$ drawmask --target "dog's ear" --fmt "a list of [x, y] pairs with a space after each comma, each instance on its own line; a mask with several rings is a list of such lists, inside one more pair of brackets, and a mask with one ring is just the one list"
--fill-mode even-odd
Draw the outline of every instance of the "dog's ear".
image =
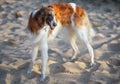
[[49, 5], [48, 8], [53, 8], [53, 6], [51, 5]]
[[40, 16], [44, 16], [45, 14], [45, 8], [41, 8], [38, 12], [39, 17]]
[[39, 9], [38, 10], [38, 11], [35, 17], [35, 18], [37, 22], [37, 23], [41, 25], [42, 24], [44, 24], [45, 20], [46, 13], [46, 9], [43, 7]]
[[50, 6], [47, 6], [48, 10], [53, 10], [53, 6], [52, 5], [48, 5]]

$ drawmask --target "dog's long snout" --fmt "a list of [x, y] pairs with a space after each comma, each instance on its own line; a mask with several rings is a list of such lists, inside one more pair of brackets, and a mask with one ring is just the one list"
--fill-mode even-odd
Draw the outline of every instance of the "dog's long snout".
[[58, 25], [54, 22], [53, 25], [54, 27]]

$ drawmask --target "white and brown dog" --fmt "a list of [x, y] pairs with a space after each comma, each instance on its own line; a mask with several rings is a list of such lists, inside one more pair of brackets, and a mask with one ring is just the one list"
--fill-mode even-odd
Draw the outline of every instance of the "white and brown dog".
[[34, 62], [37, 56], [38, 52], [39, 45], [40, 47], [42, 58], [42, 65], [43, 63], [42, 70], [42, 79], [40, 80], [44, 80], [46, 76], [45, 73], [46, 73], [46, 69], [48, 57], [48, 42], [50, 39], [54, 39], [58, 33], [59, 32], [60, 34], [60, 30], [65, 29], [66, 33], [63, 34], [66, 35], [67, 33], [67, 40], [69, 37], [69, 41], [72, 47], [73, 51], [73, 56], [71, 59], [71, 60], [75, 59], [77, 54], [78, 48], [76, 44], [76, 39], [77, 37], [82, 39], [86, 45], [88, 49], [89, 53], [91, 57], [91, 65], [94, 64], [94, 54], [92, 46], [90, 44], [91, 39], [94, 35], [95, 34], [91, 26], [88, 16], [86, 12], [83, 8], [79, 6], [74, 3], [61, 3], [57, 4], [53, 4], [48, 6], [38, 8], [32, 12], [29, 18], [28, 26], [28, 30], [31, 32], [32, 36], [34, 36], [33, 42], [32, 59], [30, 66], [30, 68], [28, 71], [28, 73], [30, 73], [32, 72], [32, 68], [34, 64]]

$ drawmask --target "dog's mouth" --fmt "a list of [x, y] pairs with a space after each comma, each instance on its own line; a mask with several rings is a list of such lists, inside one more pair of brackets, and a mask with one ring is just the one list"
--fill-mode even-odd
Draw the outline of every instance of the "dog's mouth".
[[47, 19], [46, 17], [46, 22], [50, 27], [51, 31], [52, 30], [57, 26], [55, 19], [54, 21], [54, 16], [52, 14], [48, 14]]
[[50, 27], [51, 31], [52, 30], [58, 25], [53, 21], [47, 21], [47, 23]]

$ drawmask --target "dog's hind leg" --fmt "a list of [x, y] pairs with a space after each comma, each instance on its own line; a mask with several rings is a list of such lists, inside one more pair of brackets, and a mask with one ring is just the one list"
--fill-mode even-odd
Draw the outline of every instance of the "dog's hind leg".
[[77, 31], [76, 31], [78, 35], [84, 42], [88, 49], [89, 53], [89, 54], [91, 57], [91, 65], [90, 63], [91, 67], [94, 63], [94, 54], [93, 49], [89, 41], [89, 33], [90, 31], [84, 26], [82, 27], [80, 28], [82, 29], [77, 29]]
[[27, 72], [27, 74], [30, 74], [32, 72], [34, 63], [36, 59], [38, 54], [39, 44], [40, 43], [37, 43], [33, 44], [32, 48], [33, 46], [32, 50], [32, 54], [31, 58], [32, 58], [30, 63], [29, 68]]
[[74, 61], [74, 60], [76, 57], [78, 50], [78, 48], [76, 42], [76, 37], [71, 37], [70, 39], [70, 43], [73, 50], [73, 55], [71, 59], [68, 61]]

